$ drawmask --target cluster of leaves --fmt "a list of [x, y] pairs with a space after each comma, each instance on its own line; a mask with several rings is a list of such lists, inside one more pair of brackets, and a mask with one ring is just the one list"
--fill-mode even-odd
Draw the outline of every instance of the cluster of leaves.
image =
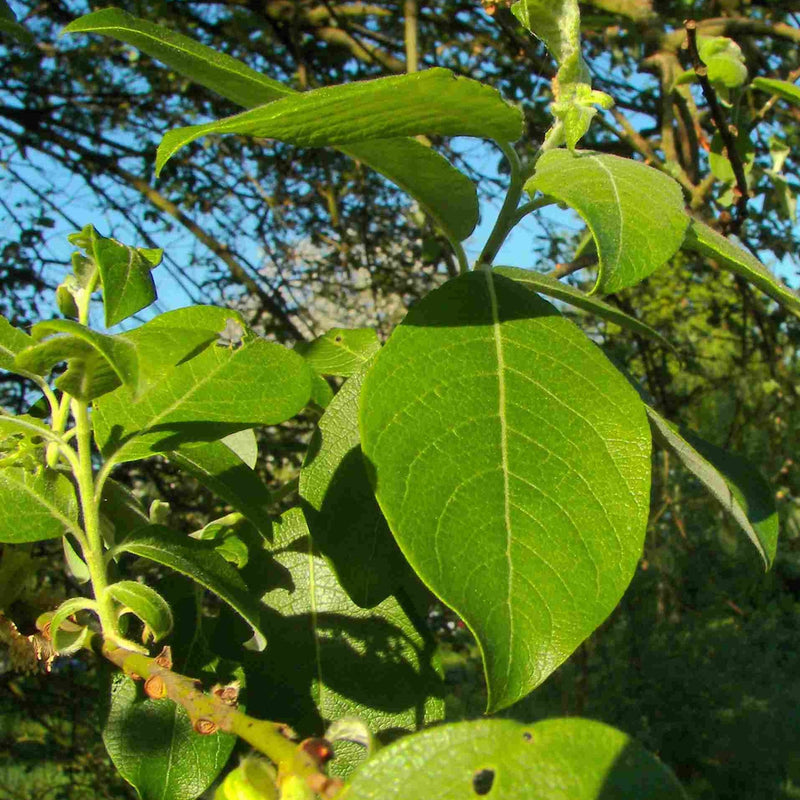
[[[521, 0], [513, 9], [522, 24], [543, 39], [558, 64], [553, 124], [535, 159], [524, 165], [511, 145], [523, 135], [522, 115], [493, 89], [443, 69], [295, 93], [227, 56], [115, 9], [89, 14], [66, 29], [116, 36], [249, 110], [217, 122], [181, 128], [164, 137], [155, 159], [159, 171], [180, 148], [208, 134], [233, 134], [341, 149], [411, 193], [450, 243], [460, 274], [416, 304], [382, 347], [374, 331], [335, 329], [296, 351], [259, 337], [237, 312], [202, 305], [168, 312], [124, 334], [101, 333], [88, 326], [91, 297], [100, 290], [107, 327], [126, 320], [156, 299], [151, 274], [162, 253], [123, 245], [87, 227], [73, 235], [73, 271], [56, 292], [63, 318], [35, 324], [29, 334], [1, 320], [0, 366], [33, 382], [43, 395], [27, 414], [0, 416], [0, 538], [9, 545], [61, 538], [69, 571], [92, 595], [69, 598], [39, 620], [35, 644], [61, 656], [90, 648], [120, 667], [103, 736], [116, 766], [144, 797], [196, 798], [221, 772], [239, 735], [274, 763], [246, 761], [219, 787], [219, 797], [400, 797], [446, 786], [453, 796], [674, 797], [682, 790], [661, 764], [618, 730], [582, 719], [547, 720], [531, 726], [499, 719], [440, 726], [408, 736], [372, 755], [374, 735], [385, 742], [442, 717], [442, 689], [424, 625], [425, 587], [458, 612], [476, 638], [485, 671], [489, 712], [509, 707], [542, 683], [616, 608], [639, 563], [649, 516], [651, 438], [669, 451], [698, 479], [752, 542], [767, 568], [775, 557], [777, 521], [769, 487], [743, 460], [664, 420], [642, 390], [542, 294], [664, 344], [662, 334], [618, 308], [549, 277], [491, 264], [507, 235], [525, 215], [557, 201], [575, 210], [587, 227], [599, 263], [594, 292], [610, 293], [636, 286], [683, 249], [712, 260], [795, 314], [800, 302], [745, 249], [687, 213], [680, 184], [657, 168], [577, 147], [607, 95], [593, 89], [580, 54], [578, 4]], [[164, 503], [145, 508], [110, 474], [116, 465], [163, 455], [222, 497], [235, 510], [187, 536], [169, 527]], [[472, 271], [461, 244], [478, 221], [476, 188], [449, 162], [411, 136], [476, 136], [497, 142], [508, 162], [511, 185], [494, 229]], [[255, 474], [255, 427], [283, 424], [308, 407], [323, 411], [299, 479], [300, 504], [275, 519], [275, 500]], [[354, 772], [360, 756], [344, 747], [333, 768], [348, 784], [322, 773], [329, 742], [289, 740], [284, 725], [361, 743], [372, 756]], [[708, 59], [730, 58], [730, 47], [705, 49]], [[171, 648], [151, 657], [148, 646], [169, 638]], [[208, 590], [223, 606], [202, 597], [193, 586]], [[162, 568], [192, 580], [163, 578]], [[207, 694], [181, 673], [202, 679]], [[54, 366], [67, 366], [50, 384]]]

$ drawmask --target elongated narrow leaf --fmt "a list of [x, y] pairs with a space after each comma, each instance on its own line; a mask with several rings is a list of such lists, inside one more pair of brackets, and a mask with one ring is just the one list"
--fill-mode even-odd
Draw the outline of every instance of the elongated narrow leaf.
[[194, 732], [190, 718], [184, 708], [168, 699], [154, 701], [142, 697], [135, 681], [119, 673], [114, 676], [109, 714], [103, 729], [103, 740], [117, 770], [136, 789], [141, 800], [194, 800], [204, 792], [224, 767], [236, 742], [235, 736], [218, 732], [205, 737]]
[[595, 345], [548, 303], [505, 278], [485, 271], [455, 278], [417, 304], [375, 358], [361, 394], [360, 420], [362, 449], [372, 468], [377, 498], [402, 551], [426, 584], [465, 619], [481, 645], [488, 684], [490, 710], [509, 705], [540, 684], [615, 607], [632, 576], [641, 552], [648, 511], [650, 439], [644, 408], [635, 392]]
[[298, 343], [295, 348], [318, 373], [330, 375], [348, 377], [359, 370], [381, 348], [376, 332], [370, 328], [350, 329], [334, 328], [311, 342]]
[[[249, 658], [246, 666], [250, 683], [259, 683], [259, 701], [272, 718], [288, 720], [299, 730], [324, 730], [326, 724], [342, 717], [356, 716], [364, 719], [379, 739], [384, 732], [412, 731], [442, 717], [441, 680], [431, 664], [435, 647], [425, 633], [424, 619], [416, 623], [394, 596], [369, 611], [358, 607], [346, 595], [326, 562], [314, 551], [301, 510], [294, 508], [285, 514], [275, 532], [274, 557], [286, 573], [279, 586], [264, 594], [270, 634], [281, 646], [268, 648], [265, 654]], [[336, 758], [337, 772], [348, 771], [356, 760]]]
[[271, 501], [270, 493], [259, 476], [222, 442], [203, 443], [182, 445], [178, 450], [168, 453], [168, 459], [196, 477], [201, 483], [228, 502], [237, 510], [247, 517], [265, 538], [271, 538], [272, 520], [267, 510]]
[[61, 627], [68, 618], [81, 611], [88, 610], [93, 611], [97, 610], [97, 602], [88, 598], [78, 597], [69, 599], [63, 602], [54, 613], [50, 621], [50, 630], [54, 649], [61, 655], [67, 655], [76, 651], [82, 647], [86, 639], [85, 630], [65, 630]]
[[666, 348], [674, 349], [672, 344], [656, 330], [615, 307], [558, 280], [529, 270], [512, 267], [496, 267], [495, 272], [524, 285], [535, 292], [563, 301], [634, 332], [654, 340]]
[[135, 581], [123, 580], [108, 586], [106, 590], [110, 596], [120, 603], [137, 617], [147, 626], [154, 642], [157, 642], [169, 634], [173, 626], [173, 619], [170, 607], [166, 601], [153, 589], [146, 585]]
[[779, 529], [778, 518], [772, 491], [768, 482], [745, 458], [727, 452], [701, 439], [697, 434], [670, 424], [651, 408], [646, 408], [654, 437], [661, 445], [670, 449], [737, 523], [757, 549], [767, 569], [771, 566], [776, 552]]
[[109, 327], [118, 323], [152, 304], [156, 299], [156, 291], [151, 272], [161, 261], [162, 251], [153, 249], [137, 248], [125, 245], [113, 239], [100, 236], [92, 225], [87, 225], [79, 235], [86, 246], [87, 253], [93, 260], [99, 272], [102, 284], [105, 325]]
[[252, 628], [260, 650], [266, 641], [261, 631], [259, 603], [248, 594], [246, 586], [236, 570], [225, 561], [213, 548], [213, 543], [194, 540], [165, 527], [154, 525], [135, 531], [118, 546], [119, 551], [128, 552], [166, 566], [186, 576], [215, 594], [232, 607]]
[[87, 565], [74, 546], [69, 536], [65, 535], [62, 540], [66, 568], [69, 575], [79, 584], [85, 584], [89, 582], [91, 578], [91, 574]]
[[686, 800], [687, 796], [672, 772], [653, 755], [623, 732], [599, 722], [578, 718], [548, 719], [531, 725], [509, 720], [483, 720], [444, 725], [401, 740], [382, 750], [356, 774], [341, 796], [341, 800], [408, 800], [412, 798], [435, 798], [439, 800], [472, 800], [484, 794], [494, 800], [631, 800]]
[[31, 542], [60, 537], [67, 531], [75, 532], [78, 528], [78, 504], [73, 485], [65, 475], [50, 469], [40, 468], [35, 472], [14, 466], [0, 468], [0, 542], [13, 543]]
[[522, 114], [517, 108], [505, 102], [495, 90], [471, 79], [456, 77], [450, 70], [435, 68], [420, 72], [321, 88], [283, 98], [223, 120], [180, 128], [167, 133], [159, 146], [156, 161], [156, 175], [176, 151], [193, 141], [209, 134], [242, 134], [256, 137], [273, 138], [303, 146], [344, 145], [372, 140], [423, 134], [450, 136], [466, 135], [512, 143], [522, 136]]
[[53, 320], [36, 324], [31, 331], [36, 343], [17, 355], [16, 364], [19, 368], [41, 375], [46, 374], [58, 362], [67, 360], [68, 370], [56, 380], [56, 385], [64, 391], [80, 399], [89, 401], [110, 391], [123, 383], [134, 395], [139, 389], [139, 365], [135, 346], [122, 337], [102, 334], [71, 320]]
[[315, 544], [333, 567], [342, 586], [357, 605], [368, 608], [382, 601], [396, 590], [407, 576], [407, 565], [394, 540], [373, 493], [362, 457], [358, 424], [358, 403], [364, 377], [362, 371], [347, 380], [326, 410], [312, 439], [300, 476], [300, 491], [308, 524]]
[[11, 325], [5, 317], [0, 316], [0, 369], [14, 371], [15, 356], [34, 343], [33, 339], [23, 331]]
[[752, 80], [751, 85], [753, 87], [778, 96], [796, 105], [800, 105], [800, 87], [793, 83], [786, 81], [761, 77], [757, 77]]
[[717, 262], [721, 267], [744, 278], [783, 306], [800, 315], [800, 296], [777, 280], [759, 260], [748, 251], [708, 226], [693, 219], [683, 246]]
[[[99, 399], [95, 406], [94, 423], [96, 439], [104, 454], [118, 461], [127, 461], [174, 450], [184, 443], [217, 440], [229, 434], [256, 426], [282, 422], [300, 411], [309, 399], [311, 387], [311, 372], [301, 357], [279, 345], [265, 341], [249, 331], [240, 346], [233, 348], [217, 341], [221, 329], [208, 328], [206, 309], [198, 313], [166, 314], [125, 335], [136, 346], [145, 369], [146, 387], [136, 401], [125, 387]], [[183, 312], [199, 312], [195, 306]]]
[[627, 159], [588, 151], [571, 153], [565, 150], [554, 150], [545, 153], [537, 162], [536, 171], [525, 187], [528, 192], [540, 191], [565, 203], [576, 211], [586, 222], [595, 240], [599, 257], [600, 268], [595, 291], [609, 293], [637, 284], [657, 269], [680, 248], [689, 222], [679, 185], [668, 176], [643, 164]]
[[[293, 90], [255, 71], [239, 61], [162, 27], [132, 16], [118, 9], [105, 9], [85, 16], [71, 23], [64, 29], [64, 33], [93, 32], [111, 36], [137, 47], [181, 74], [244, 107], [251, 108], [294, 94]], [[462, 240], [468, 237], [478, 221], [478, 205], [476, 189], [470, 180], [436, 152], [412, 139], [393, 138], [355, 144], [339, 148], [344, 153], [376, 170], [414, 197], [452, 239]]]

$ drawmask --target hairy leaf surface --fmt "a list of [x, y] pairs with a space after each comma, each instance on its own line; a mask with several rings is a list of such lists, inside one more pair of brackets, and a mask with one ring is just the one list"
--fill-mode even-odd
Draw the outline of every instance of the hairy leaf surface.
[[591, 231], [597, 246], [600, 267], [595, 292], [609, 293], [637, 284], [661, 266], [682, 244], [689, 219], [684, 210], [684, 203], [680, 186], [668, 176], [641, 163], [615, 156], [585, 151], [552, 150], [543, 154], [537, 163], [534, 175], [526, 184], [526, 190], [532, 194], [537, 190], [567, 204], [583, 218]]
[[481, 720], [440, 726], [394, 743], [377, 754], [354, 777], [341, 796], [343, 800], [406, 800], [411, 797], [430, 800], [472, 800], [484, 794], [494, 800], [623, 800], [684, 800], [687, 796], [672, 772], [653, 755], [624, 733], [602, 723], [580, 718], [548, 719], [531, 725], [509, 720]]
[[217, 440], [235, 431], [284, 421], [300, 411], [309, 399], [311, 387], [311, 372], [301, 357], [280, 345], [268, 342], [248, 332], [240, 346], [232, 347], [218, 341], [218, 337], [224, 327], [211, 326], [211, 321], [236, 317], [235, 313], [220, 309], [195, 307], [165, 314], [125, 335], [138, 349], [146, 386], [136, 401], [125, 387], [99, 399], [95, 406], [94, 422], [96, 439], [104, 455], [118, 461], [128, 461], [176, 449], [185, 442]]
[[63, 473], [41, 467], [35, 472], [15, 466], [8, 466], [0, 469], [0, 542], [11, 543], [32, 542], [64, 536], [65, 531], [79, 531], [78, 516], [78, 503], [73, 485]]
[[[292, 89], [257, 72], [239, 61], [162, 27], [130, 15], [118, 9], [106, 9], [85, 16], [69, 24], [63, 32], [95, 32], [114, 37], [139, 48], [181, 74], [246, 108], [258, 106], [295, 94]], [[450, 237], [458, 241], [467, 238], [475, 227], [478, 217], [478, 203], [476, 190], [469, 178], [455, 168], [437, 152], [412, 139], [394, 138], [353, 144], [337, 149], [376, 170], [416, 199]]]
[[488, 681], [490, 710], [509, 705], [543, 681], [614, 608], [630, 580], [641, 552], [648, 511], [650, 440], [644, 408], [637, 395], [596, 346], [547, 302], [500, 276], [485, 272], [455, 278], [417, 304], [375, 358], [361, 394], [360, 420], [363, 451], [372, 468], [378, 501], [404, 554], [428, 586], [462, 616], [479, 639]]
[[344, 145], [366, 141], [423, 134], [447, 136], [473, 136], [505, 142], [516, 141], [522, 135], [522, 116], [519, 110], [504, 101], [495, 90], [471, 79], [456, 77], [450, 70], [435, 68], [415, 73], [325, 87], [289, 96], [225, 119], [206, 124], [183, 127], [166, 133], [159, 147], [156, 160], [157, 174], [176, 151], [205, 135], [230, 133], [283, 140], [301, 146]]
[[344, 377], [348, 377], [359, 370], [381, 347], [375, 330], [369, 328], [353, 329], [333, 328], [311, 342], [300, 342], [295, 348], [318, 373]]

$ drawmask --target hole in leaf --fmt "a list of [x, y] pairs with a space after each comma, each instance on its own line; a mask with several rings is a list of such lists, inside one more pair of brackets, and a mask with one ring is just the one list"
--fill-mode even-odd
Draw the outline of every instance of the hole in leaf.
[[336, 335], [334, 339], [334, 340], [336, 343], [340, 343], [343, 341], [343, 337], [340, 335]]
[[523, 737], [524, 741], [528, 742], [532, 741], [533, 737], [531, 733], [527, 731], [523, 733]]
[[474, 773], [472, 782], [475, 793], [480, 796], [488, 795], [492, 787], [495, 775], [494, 769], [483, 769]]

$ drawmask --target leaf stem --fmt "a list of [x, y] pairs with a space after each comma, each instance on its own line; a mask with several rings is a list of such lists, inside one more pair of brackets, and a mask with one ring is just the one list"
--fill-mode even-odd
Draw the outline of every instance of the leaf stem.
[[534, 211], [558, 203], [554, 198], [547, 196], [543, 196], [528, 202], [522, 205], [516, 210], [512, 219], [512, 228], [518, 224], [523, 218]]
[[98, 506], [95, 493], [91, 445], [91, 426], [88, 410], [88, 404], [84, 401], [73, 398], [71, 404], [73, 417], [75, 421], [78, 456], [75, 472], [80, 498], [86, 540], [82, 543], [83, 553], [89, 572], [95, 598], [98, 605], [98, 613], [103, 631], [106, 635], [117, 636], [118, 630], [113, 601], [106, 591], [108, 584], [105, 564]]
[[524, 185], [524, 180], [520, 161], [516, 152], [509, 143], [497, 143], [509, 163], [511, 174], [511, 178], [506, 197], [492, 231], [476, 263], [490, 265], [516, 222], [517, 209]]

